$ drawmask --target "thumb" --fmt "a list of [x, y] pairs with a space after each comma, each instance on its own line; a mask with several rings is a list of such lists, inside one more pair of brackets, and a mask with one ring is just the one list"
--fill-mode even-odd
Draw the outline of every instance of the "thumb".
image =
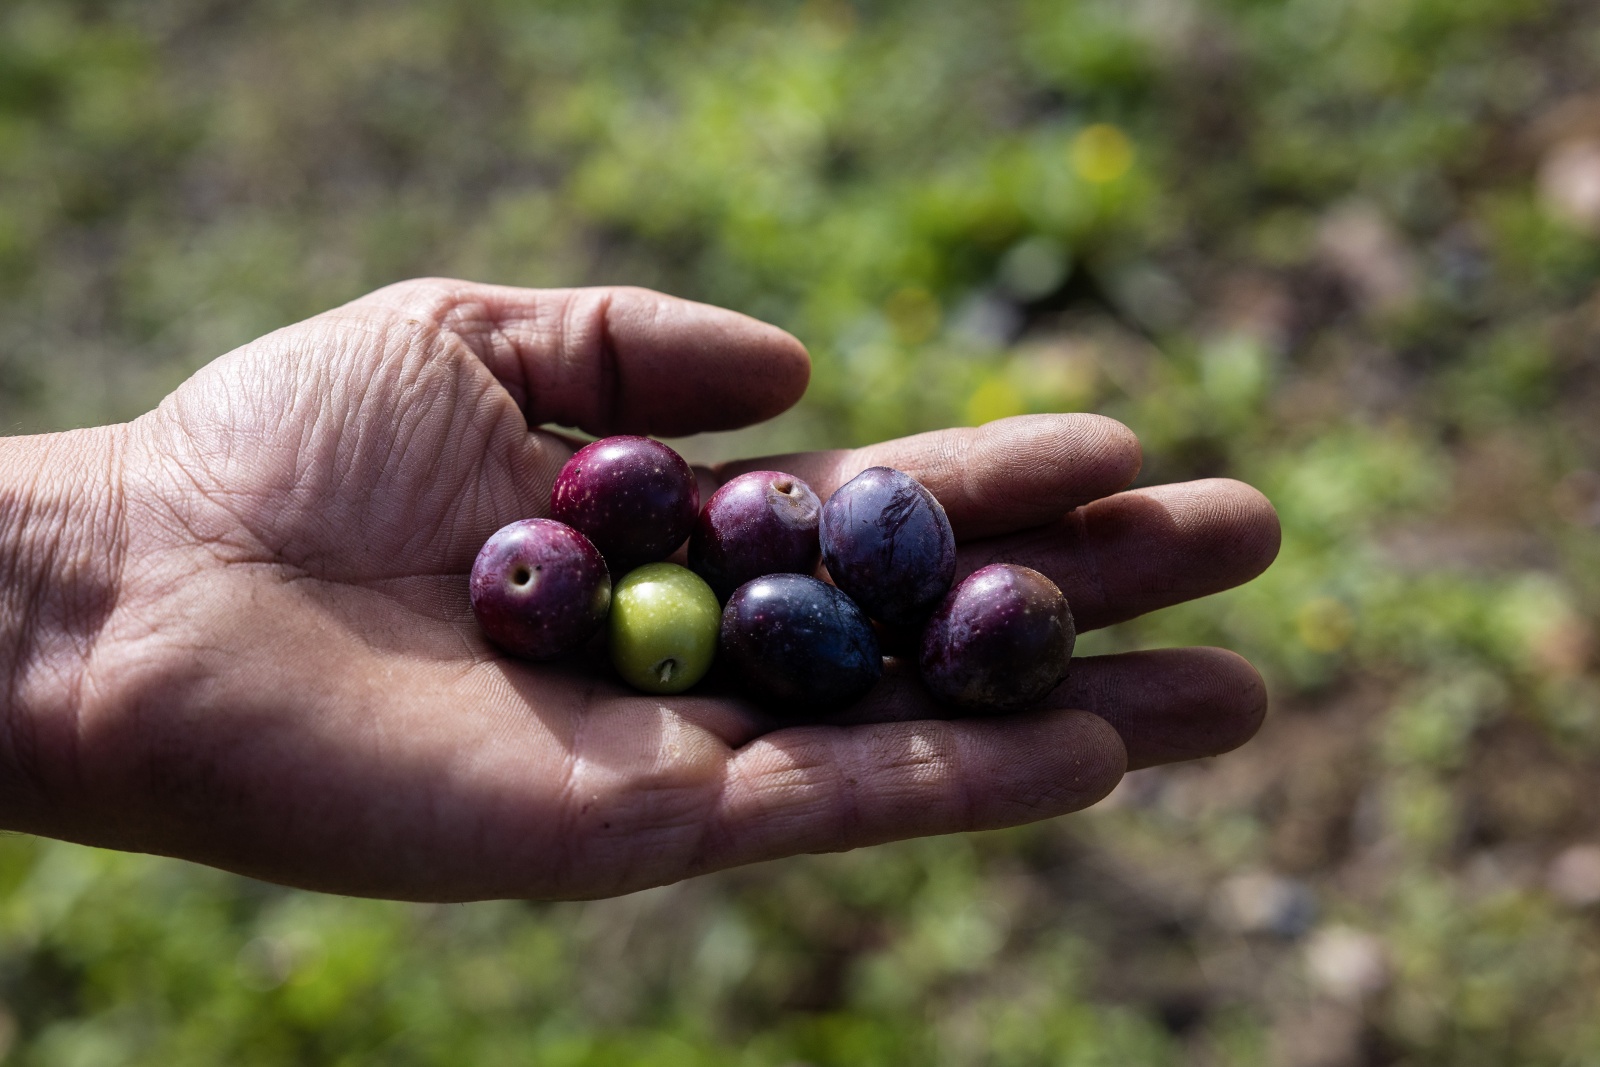
[[357, 301], [417, 317], [459, 337], [489, 368], [522, 407], [530, 426], [548, 422], [575, 427], [597, 436], [632, 433], [674, 436], [736, 428], [769, 419], [793, 405], [805, 392], [811, 365], [804, 347], [787, 332], [735, 312], [632, 287], [533, 290], [444, 279], [425, 279], [389, 286]]

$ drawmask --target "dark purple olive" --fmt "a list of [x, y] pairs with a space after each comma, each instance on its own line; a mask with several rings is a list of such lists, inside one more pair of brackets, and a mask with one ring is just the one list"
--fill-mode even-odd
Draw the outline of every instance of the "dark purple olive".
[[845, 709], [866, 694], [880, 678], [883, 667], [878, 643], [869, 619], [851, 599], [836, 588], [805, 574], [774, 574], [740, 585], [726, 605], [721, 622], [720, 654], [755, 698], [779, 709], [810, 718], [826, 718]]
[[928, 490], [908, 474], [886, 467], [870, 467], [838, 489], [823, 507], [820, 524], [821, 553], [832, 580], [877, 621], [893, 626], [919, 625], [939, 603], [952, 584], [956, 562], [955, 538], [943, 508]]
[[503, 527], [485, 543], [474, 563], [469, 583], [472, 610], [486, 636], [507, 653], [533, 660], [549, 659], [577, 649], [595, 633], [610, 609], [611, 585], [604, 559], [589, 540], [568, 525], [545, 519], [526, 519]]
[[921, 642], [920, 667], [925, 684], [938, 701], [973, 714], [1020, 711], [1039, 704], [1067, 675], [1075, 638], [1074, 623], [1065, 597], [1051, 580], [1033, 569], [1011, 564], [995, 564], [979, 569], [954, 588], [929, 620]]
[[802, 479], [776, 471], [756, 471], [736, 476], [716, 491], [701, 511], [689, 542], [688, 567], [703, 577], [724, 603], [743, 583], [768, 574], [785, 573], [807, 574], [815, 569], [820, 553], [818, 530], [821, 501]]
[[618, 578], [639, 565], [665, 559], [688, 537], [699, 511], [699, 490], [696, 477], [687, 462], [669, 446], [646, 437], [625, 435], [604, 438], [580, 449], [562, 468], [552, 488], [551, 516], [574, 527], [590, 539], [605, 558], [613, 575]]

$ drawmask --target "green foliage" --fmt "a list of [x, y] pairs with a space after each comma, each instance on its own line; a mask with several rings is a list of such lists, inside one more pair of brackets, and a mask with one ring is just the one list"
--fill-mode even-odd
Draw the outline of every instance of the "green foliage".
[[1026, 412], [1090, 409], [1124, 419], [1146, 443], [1145, 482], [1232, 475], [1263, 488], [1284, 520], [1280, 563], [1248, 587], [1086, 637], [1085, 652], [1199, 641], [1239, 649], [1267, 673], [1277, 709], [1256, 744], [1213, 765], [1140, 772], [1097, 813], [1045, 827], [789, 861], [606, 903], [425, 908], [294, 894], [182, 865], [18, 838], [0, 843], [0, 985], [14, 1063], [902, 1064], [1600, 1064], [1600, 932], [1581, 877], [1600, 765], [1600, 537], [1599, 218], [1564, 165], [1600, 138], [1593, 80], [1600, 11], [1560, 0], [762, 0], [416, 3], [188, 0], [12, 0], [0, 10], [0, 418], [20, 432], [133, 417], [216, 353], [393, 279], [437, 272], [529, 285], [629, 282], [738, 308], [794, 330], [818, 365], [808, 400], [770, 429], [692, 445], [703, 453], [852, 443]]

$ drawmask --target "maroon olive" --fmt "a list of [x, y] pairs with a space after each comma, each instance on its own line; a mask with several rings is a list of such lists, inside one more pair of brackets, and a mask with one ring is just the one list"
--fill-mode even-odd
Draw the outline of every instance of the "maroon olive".
[[927, 623], [921, 644], [920, 665], [924, 682], [937, 700], [966, 712], [995, 713], [1024, 710], [1041, 702], [1067, 675], [1075, 638], [1074, 623], [1065, 597], [1048, 577], [1030, 568], [1011, 564], [994, 564], [975, 571], [952, 590]]
[[526, 659], [544, 660], [575, 650], [595, 633], [610, 609], [611, 585], [604, 559], [592, 543], [579, 532], [562, 523], [545, 519], [526, 519], [504, 526], [485, 543], [473, 566], [470, 582], [471, 605], [479, 624], [490, 640], [507, 652]]
[[686, 461], [669, 446], [647, 437], [622, 435], [604, 438], [580, 449], [561, 469], [552, 489], [551, 516], [574, 527], [590, 539], [605, 558], [613, 575], [618, 578], [639, 565], [665, 559], [688, 537], [699, 511], [699, 491], [696, 476]]
[[810, 574], [817, 565], [820, 552], [818, 534], [821, 501], [802, 479], [776, 471], [756, 471], [736, 476], [716, 491], [701, 511], [690, 541], [688, 560], [690, 568], [703, 577], [724, 603], [741, 584], [767, 574], [788, 573]]

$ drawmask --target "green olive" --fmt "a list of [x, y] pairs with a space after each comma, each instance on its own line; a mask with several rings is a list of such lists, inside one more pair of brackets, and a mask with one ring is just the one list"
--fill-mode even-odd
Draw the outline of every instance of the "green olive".
[[722, 610], [714, 593], [704, 580], [684, 567], [668, 563], [652, 563], [629, 572], [614, 588], [609, 623], [610, 659], [627, 683], [646, 692], [665, 694], [682, 692], [700, 680], [710, 667], [716, 652]]

